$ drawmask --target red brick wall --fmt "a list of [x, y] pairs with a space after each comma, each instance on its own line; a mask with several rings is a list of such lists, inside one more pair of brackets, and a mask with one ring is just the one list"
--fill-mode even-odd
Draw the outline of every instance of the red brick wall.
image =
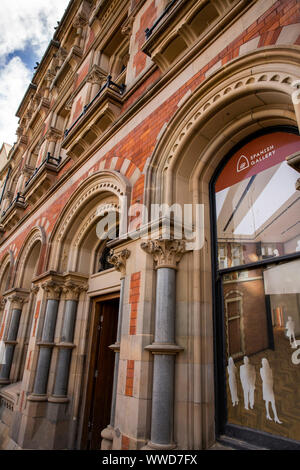
[[86, 76], [88, 72], [89, 68], [89, 61], [87, 61], [87, 62], [81, 69], [77, 77], [77, 79], [74, 86], [74, 90], [76, 90], [82, 82]]
[[128, 437], [124, 435], [122, 435], [122, 440], [121, 449], [124, 450], [129, 450], [129, 447], [130, 441]]
[[138, 51], [134, 58], [133, 63], [135, 70], [135, 76], [138, 76], [146, 66], [146, 55], [141, 51], [141, 47], [145, 40], [145, 32], [146, 28], [150, 28], [153, 24], [157, 16], [157, 9], [154, 0], [146, 10], [141, 17], [140, 22], [140, 27], [136, 34], [135, 42], [138, 46]]
[[131, 275], [130, 289], [130, 293], [129, 302], [131, 306], [130, 319], [130, 335], [135, 335], [136, 333], [137, 317], [138, 309], [138, 305], [140, 297], [140, 285], [141, 273], [139, 272]]
[[134, 370], [134, 361], [132, 360], [128, 360], [127, 362], [126, 381], [125, 391], [125, 395], [128, 396], [132, 397], [133, 395], [133, 390]]
[[35, 313], [34, 320], [34, 324], [32, 336], [34, 337], [36, 333], [37, 322], [39, 317], [39, 315], [41, 303], [40, 299], [37, 303]]

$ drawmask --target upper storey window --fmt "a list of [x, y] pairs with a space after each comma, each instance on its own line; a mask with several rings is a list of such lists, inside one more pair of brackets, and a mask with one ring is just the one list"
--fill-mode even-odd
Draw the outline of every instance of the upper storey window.
[[[245, 7], [247, 3], [242, 0], [172, 0], [166, 3], [165, 9], [156, 21], [145, 30], [145, 42], [142, 49], [159, 67], [162, 71], [166, 71], [170, 67], [193, 47], [193, 51], [197, 44], [197, 51], [215, 38], [218, 33], [226, 28], [230, 23], [232, 19], [237, 17]], [[250, 0], [246, 6], [249, 7]]]
[[112, 80], [118, 83], [122, 82], [123, 84], [125, 81], [125, 77], [126, 69], [129, 57], [129, 41], [127, 36], [124, 36], [120, 26], [113, 34], [99, 53], [100, 57], [99, 64], [100, 68], [107, 74], [112, 76]]

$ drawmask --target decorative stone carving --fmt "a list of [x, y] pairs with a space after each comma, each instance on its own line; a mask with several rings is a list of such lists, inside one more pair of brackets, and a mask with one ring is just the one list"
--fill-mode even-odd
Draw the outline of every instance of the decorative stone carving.
[[37, 294], [39, 290], [39, 286], [35, 285], [36, 286], [32, 286], [31, 288], [31, 292], [34, 296], [35, 295]]
[[46, 294], [46, 299], [49, 300], [59, 300], [62, 289], [62, 286], [59, 284], [51, 280], [49, 280], [42, 284], [42, 288], [43, 288]]
[[79, 296], [81, 292], [86, 291], [88, 288], [87, 284], [82, 284], [80, 285], [70, 280], [67, 280], [62, 288], [65, 300], [73, 300], [78, 301]]
[[134, 22], [134, 18], [135, 17], [131, 16], [127, 18], [127, 19], [124, 23], [121, 28], [121, 33], [126, 36], [131, 36], [133, 24]]
[[75, 17], [73, 24], [73, 26], [75, 29], [82, 28], [86, 25], [88, 21], [86, 17], [79, 14]]
[[18, 294], [15, 294], [11, 296], [10, 295], [9, 299], [11, 303], [12, 309], [22, 310], [22, 307], [25, 300], [24, 297], [19, 296]]
[[150, 240], [146, 242], [141, 243], [141, 248], [145, 251], [153, 256], [154, 261], [156, 269], [163, 268], [168, 268], [177, 269], [177, 265], [180, 261], [183, 255], [186, 251], [185, 246], [185, 240], [176, 240], [158, 239], [156, 240]]
[[45, 133], [45, 138], [50, 142], [56, 142], [63, 136], [62, 131], [53, 127], [50, 127], [46, 134]]
[[111, 250], [110, 255], [108, 258], [108, 262], [114, 266], [116, 270], [120, 272], [121, 274], [121, 279], [125, 277], [126, 273], [126, 262], [130, 255], [130, 251], [127, 249], [125, 249], [118, 253], [115, 253], [114, 250]]
[[87, 82], [100, 85], [106, 80], [107, 76], [107, 74], [103, 71], [102, 71], [100, 67], [96, 66], [92, 66], [94, 67], [92, 68], [87, 76]]

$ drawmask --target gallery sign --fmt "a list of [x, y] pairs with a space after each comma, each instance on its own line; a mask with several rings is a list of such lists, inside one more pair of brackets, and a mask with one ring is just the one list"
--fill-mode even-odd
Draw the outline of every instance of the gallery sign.
[[300, 137], [294, 134], [283, 132], [276, 132], [258, 137], [245, 145], [232, 156], [223, 169], [221, 174], [217, 180], [215, 188], [216, 192], [220, 191], [254, 175], [255, 175], [285, 160], [290, 155], [300, 150]]

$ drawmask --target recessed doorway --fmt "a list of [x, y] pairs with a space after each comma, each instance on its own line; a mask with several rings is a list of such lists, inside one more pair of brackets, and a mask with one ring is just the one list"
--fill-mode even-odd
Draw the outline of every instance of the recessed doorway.
[[116, 342], [119, 302], [119, 294], [95, 299], [93, 303], [93, 314], [92, 337], [89, 367], [89, 373], [86, 398], [85, 415], [82, 443], [82, 448], [92, 450], [99, 450], [101, 446], [101, 431], [106, 428], [110, 421], [111, 403], [112, 397], [115, 353], [108, 347]]

